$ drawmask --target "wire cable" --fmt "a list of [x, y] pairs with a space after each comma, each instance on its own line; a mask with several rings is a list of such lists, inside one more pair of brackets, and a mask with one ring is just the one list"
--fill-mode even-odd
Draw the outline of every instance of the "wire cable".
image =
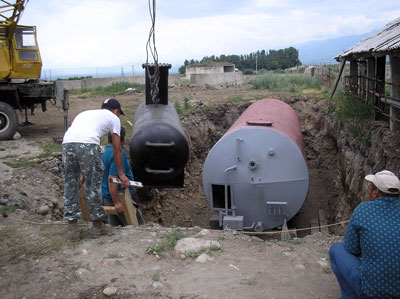
[[[148, 39], [146, 45], [146, 72], [150, 82], [150, 95], [151, 99], [154, 104], [158, 104], [159, 100], [160, 100], [159, 95], [159, 85], [160, 77], [158, 61], [158, 53], [156, 48], [155, 39], [155, 31], [156, 9], [156, 0], [149, 0], [148, 2], [151, 21], [151, 26]], [[154, 62], [154, 70], [153, 74], [150, 74], [149, 59], [149, 51]]]

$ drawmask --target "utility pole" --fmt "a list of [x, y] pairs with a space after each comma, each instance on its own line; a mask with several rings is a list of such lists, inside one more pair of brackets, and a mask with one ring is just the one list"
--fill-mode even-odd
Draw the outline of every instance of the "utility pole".
[[132, 76], [134, 77], [135, 76], [134, 71], [134, 65], [132, 65]]
[[124, 77], [124, 71], [122, 66], [121, 69], [121, 77]]

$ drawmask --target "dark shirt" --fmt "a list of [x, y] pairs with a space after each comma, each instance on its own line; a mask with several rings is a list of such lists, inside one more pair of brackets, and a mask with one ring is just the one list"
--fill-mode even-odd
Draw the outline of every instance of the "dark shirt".
[[400, 298], [400, 202], [397, 198], [391, 197], [382, 197], [374, 200], [363, 203], [356, 207], [351, 217], [345, 236], [344, 245], [347, 251], [352, 254], [361, 258], [360, 275], [361, 279], [360, 283], [361, 287], [360, 294], [373, 298]]

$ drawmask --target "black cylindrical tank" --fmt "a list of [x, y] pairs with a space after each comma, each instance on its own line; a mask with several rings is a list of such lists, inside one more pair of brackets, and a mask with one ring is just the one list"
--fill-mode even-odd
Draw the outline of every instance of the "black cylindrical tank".
[[130, 144], [130, 157], [135, 179], [142, 182], [146, 186], [169, 187], [183, 187], [183, 172], [189, 156], [189, 148], [187, 140], [178, 115], [174, 107], [170, 105], [159, 105], [141, 103], [138, 107], [135, 113]]
[[168, 69], [172, 66], [167, 64], [159, 65], [160, 78], [158, 86], [158, 104], [152, 103], [150, 92], [148, 76], [148, 71], [152, 76], [155, 66], [153, 65], [142, 65], [146, 70], [146, 101], [140, 104], [137, 108], [134, 116], [130, 146], [130, 155], [133, 173], [136, 180], [142, 182], [144, 186], [153, 187], [183, 187], [184, 175], [184, 168], [188, 160], [189, 152], [189, 148], [187, 139], [178, 115], [174, 107], [168, 103]]

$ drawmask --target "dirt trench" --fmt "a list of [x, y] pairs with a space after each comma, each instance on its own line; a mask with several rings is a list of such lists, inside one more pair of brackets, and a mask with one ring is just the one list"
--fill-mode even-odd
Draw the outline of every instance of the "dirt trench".
[[[279, 98], [292, 106], [300, 119], [310, 177], [310, 184], [307, 198], [298, 214], [288, 225], [295, 228], [310, 227], [310, 220], [318, 216], [318, 211], [323, 210], [327, 216], [328, 223], [336, 223], [349, 218], [354, 207], [364, 199], [363, 179], [366, 174], [388, 168], [398, 174], [400, 170], [400, 162], [398, 156], [399, 141], [395, 134], [390, 133], [386, 123], [374, 122], [363, 122], [355, 128], [353, 123], [336, 121], [331, 112], [327, 113], [329, 104], [326, 100], [301, 97]], [[248, 86], [232, 88], [215, 89], [191, 86], [190, 88], [171, 88], [170, 99], [190, 97], [192, 105], [208, 106], [181, 117], [182, 123], [189, 141], [190, 151], [189, 161], [185, 169], [185, 185], [183, 189], [154, 189], [142, 191], [138, 200], [147, 222], [154, 222], [166, 226], [199, 227], [208, 227], [210, 217], [215, 214], [210, 208], [202, 189], [202, 167], [208, 152], [250, 104], [247, 99], [271, 97], [266, 91], [255, 90]], [[5, 172], [9, 178], [1, 180], [0, 204], [14, 206], [27, 212], [29, 218], [41, 220], [62, 220], [63, 206], [62, 196], [63, 186], [60, 155], [56, 153], [49, 158], [41, 159], [36, 167]], [[62, 112], [56, 107], [49, 107], [49, 111], [30, 118], [36, 125], [19, 129], [23, 137], [22, 141], [11, 141], [3, 144], [7, 145], [4, 155], [15, 154], [18, 147], [21, 152], [18, 157], [7, 160], [18, 160], [26, 154], [23, 149], [29, 143], [42, 140], [59, 140], [63, 133]], [[98, 108], [103, 98], [97, 97], [89, 99], [72, 99], [69, 119], [70, 123], [75, 115], [84, 110]], [[141, 94], [119, 96], [123, 108], [134, 109], [139, 102], [143, 100]], [[50, 212], [43, 216], [38, 212], [42, 206], [47, 206]], [[343, 233], [344, 228], [340, 226], [330, 228], [330, 232]]]
[[[185, 184], [183, 189], [144, 189], [139, 191], [137, 198], [146, 221], [168, 226], [194, 227], [192, 226], [208, 227], [210, 218], [215, 214], [211, 209], [202, 189], [202, 168], [208, 152], [252, 102], [230, 102], [219, 103], [212, 107], [200, 109], [182, 117], [181, 120], [189, 142], [190, 150], [189, 160], [185, 168]], [[318, 217], [318, 211], [323, 210], [327, 215], [329, 222], [335, 221], [338, 197], [342, 193], [341, 186], [337, 179], [341, 177], [338, 151], [334, 138], [326, 136], [324, 109], [326, 105], [325, 101], [294, 97], [289, 99], [282, 99], [293, 107], [298, 115], [301, 123], [310, 177], [310, 184], [307, 198], [298, 214], [288, 223], [291, 228], [304, 228], [310, 226], [310, 219]], [[3, 187], [1, 204], [12, 205], [22, 210], [26, 210], [32, 219], [43, 218], [40, 214], [40, 209], [44, 206], [49, 208], [49, 213], [45, 215], [43, 220], [62, 220], [63, 204], [62, 198], [63, 188], [61, 157], [58, 152], [47, 158], [41, 159], [36, 167], [14, 171], [12, 179], [5, 180], [0, 183]], [[21, 128], [28, 141], [33, 136], [43, 134], [58, 139], [62, 128], [45, 124], [36, 124], [30, 128]], [[101, 98], [91, 100], [79, 101], [79, 108], [74, 108], [70, 121], [79, 110], [97, 107]], [[54, 114], [60, 118], [59, 111], [55, 109]], [[23, 148], [25, 143], [19, 143], [19, 147]], [[302, 237], [310, 231], [301, 233]]]
[[[182, 122], [190, 145], [190, 158], [185, 170], [185, 186], [183, 190], [169, 189], [144, 191], [139, 199], [145, 218], [149, 221], [155, 222], [168, 226], [174, 225], [188, 227], [195, 226], [208, 227], [210, 217], [215, 214], [211, 209], [202, 189], [202, 168], [206, 157], [211, 148], [222, 136], [251, 103], [229, 103], [219, 105], [211, 109], [206, 109], [192, 113], [182, 118]], [[334, 220], [336, 212], [336, 203], [339, 192], [336, 178], [340, 176], [338, 152], [335, 142], [330, 138], [325, 137], [323, 133], [324, 121], [324, 114], [321, 107], [324, 107], [325, 103], [321, 101], [303, 98], [293, 98], [286, 101], [293, 107], [300, 118], [301, 122], [310, 177], [310, 184], [307, 198], [298, 214], [288, 223], [291, 228], [303, 228], [310, 227], [312, 218], [318, 218], [318, 210], [323, 210], [329, 220]], [[303, 236], [310, 233], [310, 231], [303, 231], [298, 235]]]
[[[312, 220], [318, 219], [320, 209], [326, 216], [328, 224], [333, 224], [348, 220], [354, 208], [361, 202], [366, 200], [364, 175], [385, 169], [400, 173], [400, 159], [398, 155], [400, 142], [394, 133], [389, 130], [387, 122], [365, 121], [354, 122], [337, 120], [332, 112], [328, 112], [329, 101], [318, 99], [311, 99], [303, 97], [281, 98], [291, 106], [300, 118], [310, 179], [308, 195], [302, 207], [298, 213], [288, 224], [291, 228], [301, 229], [310, 227]], [[210, 209], [202, 188], [202, 167], [208, 153], [212, 147], [251, 103], [229, 103], [221, 104], [211, 109], [206, 109], [195, 112], [183, 117], [182, 122], [188, 137], [191, 151], [190, 158], [185, 170], [185, 188], [180, 190], [169, 189], [159, 190], [153, 190], [140, 200], [146, 219], [168, 226], [174, 225], [187, 227], [196, 226], [207, 227], [210, 217], [215, 214]], [[328, 228], [330, 233], [342, 235], [345, 231], [345, 225], [336, 225]], [[310, 234], [312, 230], [305, 230], [298, 233], [300, 237]]]

